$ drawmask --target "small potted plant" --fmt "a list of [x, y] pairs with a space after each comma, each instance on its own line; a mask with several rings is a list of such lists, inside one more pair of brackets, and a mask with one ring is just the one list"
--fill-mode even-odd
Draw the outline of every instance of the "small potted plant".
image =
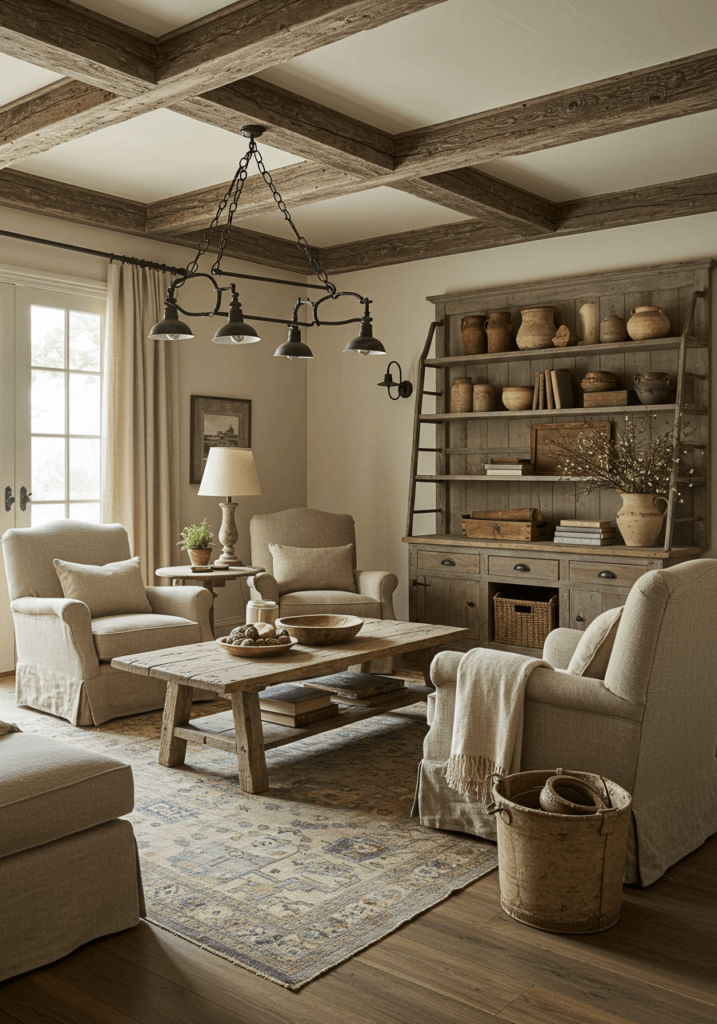
[[199, 525], [193, 524], [182, 529], [180, 539], [177, 543], [183, 551], [188, 551], [192, 566], [207, 566], [210, 560], [214, 537], [209, 528], [206, 518]]

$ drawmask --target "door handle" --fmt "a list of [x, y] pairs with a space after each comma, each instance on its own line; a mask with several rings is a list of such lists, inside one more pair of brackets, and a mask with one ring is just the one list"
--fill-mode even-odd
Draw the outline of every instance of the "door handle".
[[617, 579], [617, 575], [615, 572], [608, 570], [603, 570], [598, 573], [597, 577], [601, 579]]
[[529, 566], [523, 563], [518, 563], [513, 567], [514, 571], [523, 572], [527, 572], [531, 571]]
[[20, 492], [20, 507], [23, 512], [26, 510], [27, 505], [31, 503], [31, 492], [28, 492], [24, 485], [22, 486]]
[[16, 500], [12, 493], [12, 487], [8, 485], [5, 489], [5, 511], [10, 513], [13, 504]]
[[475, 607], [475, 602], [471, 600], [470, 599], [467, 603], [467, 606], [471, 608]]
[[583, 616], [579, 615], [576, 615], [576, 621], [579, 622], [583, 622], [584, 620]]
[[455, 566], [455, 563], [456, 564], [454, 560], [449, 558], [447, 558], [441, 561], [441, 565], [446, 566]]

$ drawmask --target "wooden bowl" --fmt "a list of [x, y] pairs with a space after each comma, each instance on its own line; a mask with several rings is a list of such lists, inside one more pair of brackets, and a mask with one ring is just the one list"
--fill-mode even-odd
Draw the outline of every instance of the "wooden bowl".
[[529, 409], [532, 407], [534, 392], [534, 386], [510, 386], [502, 388], [502, 400], [505, 407], [512, 411], [519, 411]]
[[226, 642], [229, 637], [224, 637], [216, 640], [220, 647], [228, 653], [237, 657], [267, 657], [278, 656], [288, 653], [297, 642], [294, 638], [290, 644], [262, 647], [244, 647]]
[[350, 615], [315, 614], [294, 616], [277, 619], [275, 624], [278, 629], [286, 629], [299, 643], [313, 646], [340, 644], [354, 637], [361, 629], [364, 623], [363, 619]]

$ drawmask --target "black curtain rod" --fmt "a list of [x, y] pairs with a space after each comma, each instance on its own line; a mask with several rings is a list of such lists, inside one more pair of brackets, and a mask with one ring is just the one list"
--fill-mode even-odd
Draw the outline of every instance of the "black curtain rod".
[[[116, 262], [169, 273], [178, 276], [185, 274], [185, 268], [178, 268], [131, 256], [121, 255], [22, 234], [0, 229], [1, 236], [76, 252], [84, 254], [107, 259], [111, 262]], [[303, 288], [317, 288], [324, 291], [323, 286], [247, 274], [231, 273], [229, 276], [241, 279], [258, 281], [264, 283], [271, 283]]]

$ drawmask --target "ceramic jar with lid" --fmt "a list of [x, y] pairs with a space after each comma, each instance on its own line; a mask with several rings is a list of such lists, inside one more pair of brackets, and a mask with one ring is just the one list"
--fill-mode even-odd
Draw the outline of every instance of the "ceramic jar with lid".
[[553, 347], [553, 339], [556, 333], [554, 321], [554, 308], [546, 306], [528, 308], [521, 311], [522, 322], [516, 336], [516, 343], [519, 349], [523, 350], [549, 348]]
[[451, 395], [451, 411], [454, 413], [464, 413], [473, 411], [473, 380], [469, 377], [454, 377], [452, 382]]
[[640, 340], [657, 339], [668, 336], [670, 332], [670, 322], [659, 306], [650, 306], [646, 305], [635, 307], [631, 312], [631, 316], [627, 323], [627, 332], [632, 340]]
[[260, 600], [249, 600], [246, 605], [246, 623], [266, 622], [272, 624], [277, 620], [279, 610], [276, 602], [269, 600]]

